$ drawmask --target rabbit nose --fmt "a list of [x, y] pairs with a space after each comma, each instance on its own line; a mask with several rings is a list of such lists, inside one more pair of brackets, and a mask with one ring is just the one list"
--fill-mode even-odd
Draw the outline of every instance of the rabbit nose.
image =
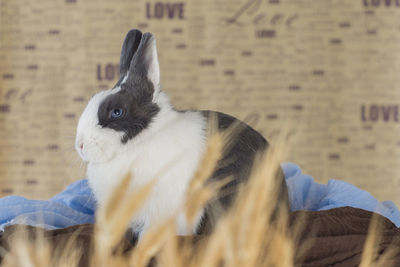
[[80, 150], [83, 150], [84, 144], [82, 140], [80, 140], [76, 142], [76, 148]]

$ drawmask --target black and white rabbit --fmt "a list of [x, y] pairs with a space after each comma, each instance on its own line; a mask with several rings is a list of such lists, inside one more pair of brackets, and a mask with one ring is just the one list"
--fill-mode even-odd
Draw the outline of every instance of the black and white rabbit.
[[[161, 222], [177, 213], [177, 235], [199, 234], [210, 230], [212, 226], [210, 221], [211, 203], [199, 215], [194, 225], [187, 225], [183, 211], [186, 190], [204, 152], [206, 147], [208, 119], [211, 111], [178, 111], [174, 109], [165, 93], [160, 90], [160, 72], [155, 39], [151, 33], [142, 33], [135, 29], [128, 32], [123, 43], [120, 59], [120, 78], [114, 88], [100, 92], [93, 96], [82, 114], [78, 123], [75, 146], [81, 158], [88, 163], [87, 170], [87, 178], [99, 205], [104, 205], [116, 186], [128, 171], [132, 172], [131, 190], [138, 188], [148, 183], [154, 178], [158, 179], [146, 203], [132, 220], [131, 229], [140, 236], [153, 225]], [[224, 157], [229, 163], [217, 167], [213, 177], [220, 177], [232, 175], [234, 179], [226, 186], [233, 190], [239, 182], [247, 179], [256, 153], [267, 148], [269, 144], [260, 134], [245, 124], [237, 136], [234, 144]], [[224, 113], [214, 112], [217, 116], [220, 128], [226, 128], [238, 120]], [[287, 190], [281, 174], [280, 205], [287, 205]], [[218, 200], [223, 208], [229, 208], [233, 195], [223, 195]]]

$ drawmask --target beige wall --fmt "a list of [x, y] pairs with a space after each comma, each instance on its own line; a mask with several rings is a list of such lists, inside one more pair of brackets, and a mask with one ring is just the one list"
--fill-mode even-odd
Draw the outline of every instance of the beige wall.
[[400, 94], [400, 1], [394, 0], [190, 0], [183, 1], [105, 0], [0, 0], [0, 195], [18, 194], [34, 198], [48, 198], [71, 182], [84, 177], [84, 171], [73, 148], [74, 130], [80, 114], [92, 94], [115, 84], [120, 49], [124, 35], [131, 27], [153, 32], [158, 40], [163, 88], [171, 97], [178, 108], [214, 109], [232, 114], [242, 119], [248, 118], [254, 127], [272, 140], [284, 128], [291, 132], [287, 144], [291, 151], [284, 160], [295, 162], [320, 182], [333, 178], [345, 180], [369, 191], [380, 200], [391, 199], [400, 205], [400, 118], [399, 114]]

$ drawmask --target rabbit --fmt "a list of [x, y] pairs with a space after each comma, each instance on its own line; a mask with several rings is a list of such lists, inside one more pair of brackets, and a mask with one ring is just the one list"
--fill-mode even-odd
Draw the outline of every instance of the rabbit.
[[[119, 69], [120, 78], [113, 88], [97, 93], [90, 99], [79, 120], [76, 133], [75, 147], [82, 160], [87, 163], [87, 179], [99, 206], [104, 206], [113, 191], [127, 172], [132, 173], [132, 180], [129, 189], [133, 191], [147, 184], [154, 178], [158, 179], [144, 204], [136, 215], [132, 218], [131, 231], [140, 239], [149, 228], [177, 214], [176, 235], [188, 235], [208, 233], [214, 228], [213, 207], [218, 202], [224, 211], [231, 206], [234, 195], [221, 195], [216, 201], [208, 203], [204, 209], [198, 214], [194, 223], [188, 224], [183, 211], [186, 191], [206, 148], [208, 122], [212, 114], [218, 118], [218, 128], [225, 129], [239, 120], [224, 113], [212, 111], [178, 111], [172, 105], [167, 95], [160, 88], [160, 70], [157, 53], [155, 37], [150, 33], [143, 33], [135, 28], [128, 32], [124, 40], [121, 52]], [[219, 164], [210, 180], [232, 175], [233, 179], [223, 188], [235, 189], [242, 181], [246, 181], [256, 154], [267, 149], [268, 143], [263, 136], [246, 124], [239, 122], [243, 126], [232, 147], [222, 158], [230, 164]], [[287, 188], [281, 172], [280, 174], [280, 199], [278, 205], [287, 206]]]

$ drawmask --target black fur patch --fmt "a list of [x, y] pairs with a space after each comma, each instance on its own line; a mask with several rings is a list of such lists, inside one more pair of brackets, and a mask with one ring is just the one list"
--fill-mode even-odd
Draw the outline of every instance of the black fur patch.
[[[152, 47], [154, 38], [151, 33], [142, 34], [139, 30], [130, 30], [126, 36], [122, 47], [120, 59], [120, 73], [121, 77], [116, 86], [121, 86], [121, 90], [116, 93], [109, 96], [100, 104], [98, 112], [99, 125], [118, 131], [124, 132], [121, 142], [126, 143], [148, 126], [160, 109], [157, 104], [153, 103], [152, 101], [155, 90], [153, 83], [149, 80], [148, 75], [149, 69], [152, 61], [157, 55], [153, 55]], [[116, 119], [111, 116], [113, 109], [122, 109], [122, 115]], [[126, 75], [128, 75], [125, 82], [121, 84]]]
[[[237, 190], [239, 185], [245, 182], [249, 179], [255, 158], [258, 153], [263, 152], [268, 149], [269, 144], [265, 138], [259, 133], [248, 125], [229, 115], [223, 113], [211, 111], [202, 111], [203, 116], [209, 119], [211, 115], [216, 115], [218, 123], [219, 130], [224, 130], [236, 123], [235, 128], [238, 132], [233, 137], [233, 143], [224, 154], [210, 180], [220, 179], [232, 177], [231, 181], [221, 188], [217, 198], [206, 205], [204, 214], [201, 222], [197, 230], [197, 234], [207, 234], [211, 232], [218, 217], [221, 216], [219, 208], [225, 211], [231, 206], [237, 194]], [[278, 182], [281, 183], [277, 207], [281, 205], [287, 208], [289, 207], [287, 187], [284, 178], [282, 170], [280, 170], [277, 175]]]
[[141, 41], [142, 36], [142, 32], [136, 29], [131, 29], [127, 34], [124, 40], [123, 45], [121, 50], [120, 61], [119, 70], [120, 74], [120, 78], [115, 86], [115, 87], [119, 86], [124, 78], [128, 72], [132, 59], [138, 48]]
[[[124, 132], [121, 142], [126, 143], [148, 126], [154, 117], [159, 111], [158, 105], [152, 102], [154, 87], [149, 81], [137, 85], [127, 84], [125, 83], [121, 85], [121, 90], [118, 92], [107, 97], [101, 104], [98, 111], [99, 125], [118, 131]], [[112, 118], [111, 115], [112, 109], [122, 108], [123, 112], [122, 116], [118, 118]]]
[[133, 57], [139, 46], [142, 36], [142, 32], [136, 29], [133, 29], [128, 32], [126, 36], [121, 50], [120, 61], [120, 68], [119, 66], [120, 76], [122, 77], [126, 75], [128, 71]]
[[[262, 135], [246, 124], [231, 116], [220, 112], [204, 111], [201, 113], [208, 118], [212, 114], [217, 116], [218, 126], [219, 130], [224, 130], [236, 123], [238, 123], [237, 128], [237, 132], [232, 137], [234, 140], [229, 150], [225, 151], [221, 160], [220, 163], [214, 173], [212, 179], [220, 179], [232, 176], [235, 178], [221, 190], [225, 190], [235, 188], [240, 183], [247, 180], [250, 174], [254, 159], [257, 153], [261, 152], [267, 149], [268, 143]], [[219, 200], [225, 209], [227, 207], [231, 204], [232, 199], [232, 195], [227, 195]]]

